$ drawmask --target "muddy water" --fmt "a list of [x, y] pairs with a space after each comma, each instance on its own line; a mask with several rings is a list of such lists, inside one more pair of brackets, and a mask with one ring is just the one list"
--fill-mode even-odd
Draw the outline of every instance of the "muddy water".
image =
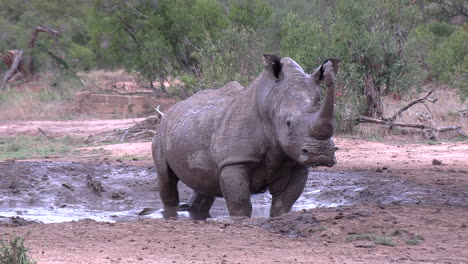
[[[154, 168], [149, 168], [103, 164], [95, 165], [65, 162], [0, 162], [0, 220], [16, 216], [28, 220], [50, 223], [87, 219], [93, 219], [99, 221], [120, 221], [133, 220], [142, 217], [159, 218], [163, 216], [157, 209], [154, 213], [144, 216], [137, 215], [144, 208], [162, 208], [159, 199], [156, 174]], [[461, 204], [467, 203], [466, 196], [458, 197], [451, 197], [442, 191], [419, 185], [403, 180], [389, 173], [353, 172], [333, 173], [332, 172], [310, 172], [305, 191], [296, 203], [293, 210], [298, 210], [319, 207], [329, 207], [365, 203], [419, 203], [423, 202]], [[253, 216], [268, 216], [272, 197], [266, 193], [253, 196]], [[223, 198], [218, 198], [211, 211], [212, 218], [221, 218], [229, 216]], [[192, 191], [181, 183], [180, 188], [181, 201], [187, 201]], [[180, 217], [188, 217], [187, 212], [180, 212]]]

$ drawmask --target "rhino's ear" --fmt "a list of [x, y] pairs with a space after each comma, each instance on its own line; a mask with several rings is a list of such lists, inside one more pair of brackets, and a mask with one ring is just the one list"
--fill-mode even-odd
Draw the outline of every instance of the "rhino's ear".
[[263, 54], [264, 58], [265, 68], [271, 75], [275, 80], [279, 80], [282, 76], [282, 70], [283, 66], [281, 62], [281, 57], [271, 54]]
[[318, 81], [316, 82], [321, 82], [324, 78], [324, 73], [325, 71], [324, 66], [328, 63], [330, 62], [332, 65], [333, 71], [335, 75], [337, 74], [338, 70], [338, 65], [340, 61], [339, 59], [327, 59], [326, 61], [322, 63], [322, 65], [317, 68], [312, 74], [313, 78], [314, 78]]

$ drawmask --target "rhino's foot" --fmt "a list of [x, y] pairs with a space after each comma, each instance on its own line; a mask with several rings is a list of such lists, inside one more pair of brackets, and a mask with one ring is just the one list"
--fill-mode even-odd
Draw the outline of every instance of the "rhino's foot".
[[177, 215], [178, 207], [178, 206], [174, 207], [165, 207], [163, 211], [161, 213], [163, 216], [163, 218], [178, 218], [178, 213]]
[[200, 211], [202, 212], [195, 210], [189, 210], [190, 218], [194, 220], [205, 220], [212, 217], [211, 216], [210, 213], [205, 211]]

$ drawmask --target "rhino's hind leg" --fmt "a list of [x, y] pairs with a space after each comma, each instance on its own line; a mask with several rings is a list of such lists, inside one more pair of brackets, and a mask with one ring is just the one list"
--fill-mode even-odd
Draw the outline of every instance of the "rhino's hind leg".
[[274, 217], [289, 212], [297, 199], [299, 198], [303, 191], [307, 181], [308, 175], [308, 169], [299, 165], [292, 168], [289, 172], [290, 179], [286, 186], [276, 185], [273, 184], [270, 188], [270, 191], [272, 195], [272, 202], [270, 210], [270, 217]]
[[210, 210], [215, 200], [215, 198], [210, 196], [205, 195], [198, 192], [194, 191], [189, 201], [189, 206], [188, 210], [191, 218], [197, 220], [205, 220], [210, 217], [211, 217], [209, 213]]
[[178, 177], [175, 174], [167, 164], [166, 168], [158, 170], [159, 188], [160, 198], [163, 203], [164, 209], [162, 213], [164, 218], [177, 217], [177, 211], [179, 204], [179, 195], [177, 185], [179, 181]]

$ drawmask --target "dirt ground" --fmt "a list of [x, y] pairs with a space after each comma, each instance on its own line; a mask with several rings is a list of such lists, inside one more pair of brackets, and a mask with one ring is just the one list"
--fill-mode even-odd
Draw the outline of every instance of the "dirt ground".
[[[329, 186], [349, 184], [342, 192], [326, 192], [327, 197], [338, 194], [348, 199], [352, 196], [360, 196], [352, 204], [295, 211], [276, 218], [259, 217], [250, 219], [197, 221], [186, 219], [152, 219], [143, 217], [131, 220], [111, 222], [101, 222], [90, 220], [45, 224], [23, 221], [21, 216], [0, 221], [0, 236], [5, 239], [10, 234], [23, 235], [29, 232], [26, 242], [30, 255], [39, 263], [76, 263], [81, 264], [100, 263], [468, 263], [468, 142], [444, 142], [436, 144], [402, 144], [368, 141], [339, 137], [334, 140], [338, 147], [337, 156], [338, 164], [334, 167], [311, 172], [310, 184]], [[41, 194], [40, 187], [48, 185], [28, 178], [27, 174], [40, 164], [59, 164], [61, 169], [76, 166], [86, 166], [82, 170], [91, 176], [93, 171], [104, 172], [103, 164], [146, 170], [152, 167], [151, 159], [117, 159], [111, 157], [127, 156], [150, 157], [150, 142], [116, 144], [98, 147], [107, 151], [105, 155], [89, 159], [80, 158], [33, 161], [0, 162], [0, 173], [2, 180], [0, 193], [21, 193], [23, 186], [29, 186], [27, 190], [39, 189], [32, 201]], [[132, 120], [96, 120], [89, 123], [85, 121], [61, 121], [23, 124], [16, 122], [0, 125], [0, 134], [14, 135], [36, 133], [36, 126], [51, 135], [75, 135], [84, 136], [108, 130], [133, 125]], [[68, 187], [61, 184], [64, 190], [84, 193], [86, 188], [78, 183], [81, 174], [76, 174]], [[151, 201], [154, 195], [147, 192], [153, 188], [140, 181], [141, 188], [132, 197], [132, 201], [138, 196]], [[75, 197], [64, 195], [69, 200], [61, 200], [53, 206], [72, 206]], [[407, 199], [385, 199], [403, 190]], [[102, 197], [123, 198], [110, 191], [103, 193]], [[320, 183], [311, 178], [321, 172]], [[20, 185], [12, 184], [16, 176]], [[60, 174], [60, 169], [53, 169], [54, 173]], [[49, 171], [47, 179], [51, 179], [53, 174]]]

